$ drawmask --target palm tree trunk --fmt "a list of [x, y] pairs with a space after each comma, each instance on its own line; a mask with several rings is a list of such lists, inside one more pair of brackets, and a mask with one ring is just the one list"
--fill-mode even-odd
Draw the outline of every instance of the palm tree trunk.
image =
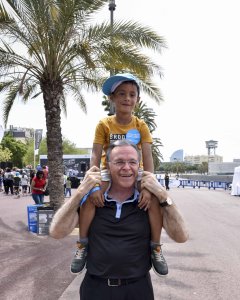
[[60, 103], [63, 91], [62, 81], [51, 82], [48, 80], [41, 83], [41, 87], [43, 94], [44, 103], [46, 119], [47, 137], [48, 161], [49, 175], [48, 179], [48, 183], [50, 195], [50, 203], [54, 208], [55, 211], [61, 206], [64, 200], [63, 173], [63, 156], [62, 145], [61, 122], [61, 110]]

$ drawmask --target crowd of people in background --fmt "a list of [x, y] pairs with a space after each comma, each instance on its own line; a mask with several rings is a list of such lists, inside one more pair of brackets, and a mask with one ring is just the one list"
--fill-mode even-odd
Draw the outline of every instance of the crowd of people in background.
[[[16, 198], [20, 198], [22, 196], [26, 196], [30, 194], [34, 193], [32, 185], [32, 181], [35, 180], [37, 173], [40, 170], [26, 169], [20, 169], [16, 167], [11, 168], [7, 166], [4, 170], [0, 168], [0, 192], [1, 192], [6, 195], [12, 196], [16, 196]], [[48, 167], [44, 166], [40, 168], [42, 173], [43, 171], [43, 176], [46, 180], [47, 179], [48, 173]]]
[[[48, 166], [41, 166], [39, 163], [36, 167], [36, 170], [32, 169], [20, 169], [16, 167], [11, 168], [7, 166], [4, 170], [0, 168], [0, 192], [6, 195], [12, 196], [16, 196], [16, 198], [20, 198], [22, 196], [32, 195], [33, 201], [34, 199], [35, 204], [42, 204], [44, 197], [44, 193], [46, 196], [46, 190], [48, 183]], [[70, 177], [64, 174], [63, 183], [64, 181], [64, 197], [71, 197], [72, 182]]]

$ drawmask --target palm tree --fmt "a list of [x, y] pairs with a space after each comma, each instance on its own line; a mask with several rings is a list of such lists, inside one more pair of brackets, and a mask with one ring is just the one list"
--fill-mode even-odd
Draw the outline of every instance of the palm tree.
[[[46, 118], [48, 156], [50, 197], [50, 202], [57, 209], [64, 201], [63, 192], [62, 143], [61, 124], [61, 110], [66, 114], [66, 97], [69, 93], [84, 112], [88, 111], [82, 91], [98, 91], [110, 70], [120, 70], [134, 73], [141, 81], [141, 87], [149, 96], [159, 103], [162, 99], [159, 88], [151, 81], [153, 75], [161, 76], [161, 68], [146, 55], [143, 50], [147, 48], [159, 53], [165, 45], [163, 38], [149, 28], [132, 21], [119, 21], [114, 23], [113, 28], [106, 22], [99, 24], [93, 24], [94, 16], [105, 4], [108, 0], [0, 0], [0, 72], [1, 76], [0, 89], [6, 96], [3, 102], [3, 116], [6, 127], [9, 114], [16, 99], [21, 96], [24, 103], [41, 94], [43, 98]], [[114, 31], [114, 38], [111, 36]]]

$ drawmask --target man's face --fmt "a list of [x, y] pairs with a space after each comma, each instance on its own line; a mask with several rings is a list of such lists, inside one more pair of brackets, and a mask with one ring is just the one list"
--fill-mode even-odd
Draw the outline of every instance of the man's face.
[[135, 183], [138, 173], [139, 166], [138, 155], [135, 149], [131, 146], [125, 145], [127, 146], [119, 146], [114, 148], [111, 153], [110, 157], [110, 161], [108, 164], [109, 170], [111, 175], [112, 183], [116, 184], [120, 187], [125, 187], [127, 188], [132, 187], [136, 184]]

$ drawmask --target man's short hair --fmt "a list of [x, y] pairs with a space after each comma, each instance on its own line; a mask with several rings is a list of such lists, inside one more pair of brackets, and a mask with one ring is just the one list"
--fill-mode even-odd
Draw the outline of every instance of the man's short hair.
[[110, 161], [110, 157], [112, 150], [116, 147], [126, 146], [130, 146], [134, 148], [136, 151], [138, 156], [138, 160], [140, 163], [141, 159], [141, 153], [136, 144], [135, 144], [128, 140], [124, 139], [122, 140], [118, 140], [110, 144], [110, 145], [107, 150], [106, 155], [106, 159], [108, 163]]

